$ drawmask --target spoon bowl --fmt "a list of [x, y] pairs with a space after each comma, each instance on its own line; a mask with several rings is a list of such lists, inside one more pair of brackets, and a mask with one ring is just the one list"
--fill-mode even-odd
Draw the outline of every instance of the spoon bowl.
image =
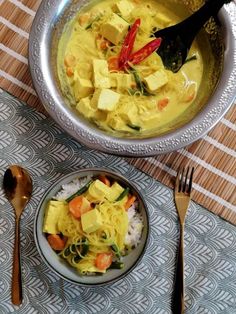
[[209, 19], [211, 16], [215, 16], [223, 5], [230, 2], [232, 0], [208, 0], [202, 7], [189, 17], [183, 21], [177, 24], [157, 31], [154, 34], [156, 38], [162, 37], [162, 41], [160, 46], [157, 52], [160, 56], [165, 67], [175, 73], [178, 72], [183, 65], [186, 61], [187, 56], [193, 41], [197, 34], [203, 26]]
[[15, 239], [13, 261], [12, 288], [12, 303], [19, 306], [22, 302], [22, 285], [20, 265], [20, 230], [19, 225], [20, 221], [20, 217], [26, 205], [30, 199], [32, 194], [32, 181], [30, 176], [26, 170], [21, 167], [17, 165], [11, 165], [6, 171], [4, 175], [3, 182], [3, 188], [6, 196], [8, 200], [11, 204], [15, 211]]

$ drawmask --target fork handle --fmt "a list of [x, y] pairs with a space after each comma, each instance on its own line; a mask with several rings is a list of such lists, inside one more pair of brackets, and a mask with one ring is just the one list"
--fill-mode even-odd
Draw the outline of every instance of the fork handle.
[[184, 224], [180, 223], [180, 236], [178, 252], [178, 256], [176, 272], [175, 283], [174, 296], [173, 309], [173, 313], [176, 314], [183, 314], [184, 312]]

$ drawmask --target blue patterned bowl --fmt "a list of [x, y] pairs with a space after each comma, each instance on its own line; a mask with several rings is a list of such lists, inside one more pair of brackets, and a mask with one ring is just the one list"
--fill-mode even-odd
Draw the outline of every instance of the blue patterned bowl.
[[[49, 188], [49, 189], [44, 195], [39, 205], [35, 216], [34, 225], [34, 237], [37, 248], [42, 258], [49, 268], [62, 278], [68, 281], [81, 285], [92, 286], [101, 285], [113, 282], [120, 279], [128, 274], [138, 263], [141, 259], [145, 251], [149, 236], [149, 218], [147, 206], [141, 194], [137, 189], [134, 184], [130, 182], [122, 176], [112, 171], [101, 168], [86, 168], [88, 169], [79, 170], [63, 177]], [[139, 207], [143, 220], [144, 226], [141, 239], [139, 245], [126, 256], [124, 258], [124, 268], [120, 270], [110, 270], [106, 273], [102, 275], [81, 276], [74, 268], [70, 266], [52, 250], [42, 230], [43, 226], [44, 213], [47, 202], [59, 191], [62, 185], [70, 182], [77, 178], [81, 178], [87, 176], [95, 176], [100, 174], [107, 175], [124, 185], [130, 187], [132, 193], [136, 196], [139, 203]]]

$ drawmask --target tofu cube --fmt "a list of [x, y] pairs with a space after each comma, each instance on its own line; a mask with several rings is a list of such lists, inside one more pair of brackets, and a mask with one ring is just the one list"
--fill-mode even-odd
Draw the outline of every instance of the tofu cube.
[[92, 93], [94, 89], [92, 82], [90, 80], [82, 78], [75, 72], [74, 83], [74, 92], [76, 101], [77, 101], [82, 98], [86, 97]]
[[43, 232], [51, 234], [56, 234], [60, 233], [58, 229], [58, 221], [62, 211], [63, 211], [64, 208], [68, 206], [65, 202], [61, 201], [56, 201], [50, 200], [46, 209], [44, 217], [43, 230]]
[[94, 84], [95, 88], [109, 88], [111, 87], [109, 75], [108, 64], [106, 60], [98, 59], [94, 59], [93, 62], [93, 70]]
[[81, 216], [81, 220], [82, 228], [84, 232], [89, 233], [94, 232], [102, 226], [102, 219], [100, 214], [96, 208], [93, 209], [85, 213]]
[[133, 75], [129, 74], [115, 73], [111, 73], [110, 76], [111, 87], [113, 87], [117, 89], [118, 90], [125, 90], [133, 87], [134, 85], [135, 87], [135, 82], [133, 78]]
[[123, 16], [124, 16], [124, 17], [129, 15], [134, 8], [134, 6], [131, 2], [124, 0], [122, 0], [114, 4], [113, 8], [114, 12], [119, 13]]
[[105, 195], [109, 194], [109, 192], [110, 188], [102, 182], [99, 180], [95, 180], [90, 186], [88, 190], [87, 198], [91, 200], [97, 200], [98, 202], [104, 200], [105, 196]]
[[168, 83], [168, 79], [167, 75], [164, 70], [159, 70], [144, 78], [144, 80], [149, 90], [149, 91], [154, 92], [158, 90], [158, 89], [162, 87], [166, 84]]
[[141, 119], [144, 125], [144, 126], [148, 126], [150, 128], [155, 128], [158, 124], [158, 123], [160, 120], [160, 114], [158, 113], [155, 114], [150, 113], [142, 115]]
[[116, 107], [117, 103], [118, 103], [121, 95], [109, 89], [97, 89], [95, 92], [91, 101], [93, 107], [97, 106], [97, 109], [107, 111], [113, 111]]
[[130, 103], [128, 110], [127, 110], [121, 114], [122, 118], [127, 122], [134, 125], [139, 125], [139, 119], [138, 110], [136, 106], [132, 103]]
[[115, 45], [117, 45], [122, 41], [128, 30], [129, 26], [129, 24], [123, 19], [116, 14], [114, 13], [112, 13], [110, 19], [105, 23], [101, 26], [101, 32], [102, 36], [103, 36]]
[[121, 186], [116, 182], [115, 183], [114, 182], [110, 188], [110, 193], [106, 195], [106, 197], [109, 201], [114, 202], [120, 195], [124, 190], [125, 189]]
[[76, 110], [77, 110], [87, 118], [93, 118], [95, 116], [96, 112], [96, 111], [91, 105], [91, 101], [89, 97], [85, 97], [87, 98], [82, 98], [76, 106]]

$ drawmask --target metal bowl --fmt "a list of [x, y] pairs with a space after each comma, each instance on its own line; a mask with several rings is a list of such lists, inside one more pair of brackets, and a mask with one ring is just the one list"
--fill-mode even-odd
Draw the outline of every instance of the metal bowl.
[[[107, 284], [120, 279], [125, 276], [136, 267], [142, 258], [148, 244], [149, 234], [149, 215], [147, 206], [141, 194], [137, 189], [134, 184], [119, 174], [110, 170], [99, 168], [86, 168], [88, 169], [79, 170], [71, 173], [65, 176], [55, 183], [49, 189], [44, 195], [37, 209], [34, 221], [34, 237], [37, 248], [42, 258], [49, 268], [62, 278], [68, 281], [85, 286], [94, 286]], [[123, 269], [111, 270], [102, 275], [98, 276], [91, 275], [85, 276], [80, 276], [78, 272], [75, 268], [71, 267], [60, 257], [52, 249], [48, 243], [45, 235], [43, 232], [43, 222], [45, 209], [49, 200], [60, 190], [62, 185], [72, 182], [75, 179], [82, 178], [88, 176], [95, 176], [99, 175], [104, 175], [115, 180], [124, 186], [128, 186], [137, 199], [139, 204], [139, 210], [143, 219], [143, 230], [139, 245], [126, 256], [123, 259], [125, 265]]]
[[[66, 104], [66, 100], [61, 91], [57, 73], [56, 59], [57, 55], [57, 47], [60, 36], [67, 22], [75, 15], [79, 8], [89, 2], [88, 0], [43, 0], [36, 14], [32, 27], [29, 40], [29, 63], [34, 86], [45, 108], [54, 120], [66, 131], [78, 141], [91, 148], [118, 155], [138, 157], [146, 157], [170, 152], [188, 145], [200, 138], [210, 130], [225, 114], [235, 100], [236, 92], [236, 51], [235, 47], [236, 29], [236, 4], [233, 2], [221, 9], [217, 19], [204, 28], [208, 33], [215, 59], [213, 71], [208, 78], [208, 83], [213, 85], [208, 94], [204, 94], [204, 81], [200, 89], [201, 98], [199, 102], [201, 108], [189, 119], [183, 119], [167, 132], [160, 135], [138, 138], [126, 138], [116, 137], [101, 130], [78, 115]], [[180, 1], [193, 9], [202, 4], [202, 0]]]

